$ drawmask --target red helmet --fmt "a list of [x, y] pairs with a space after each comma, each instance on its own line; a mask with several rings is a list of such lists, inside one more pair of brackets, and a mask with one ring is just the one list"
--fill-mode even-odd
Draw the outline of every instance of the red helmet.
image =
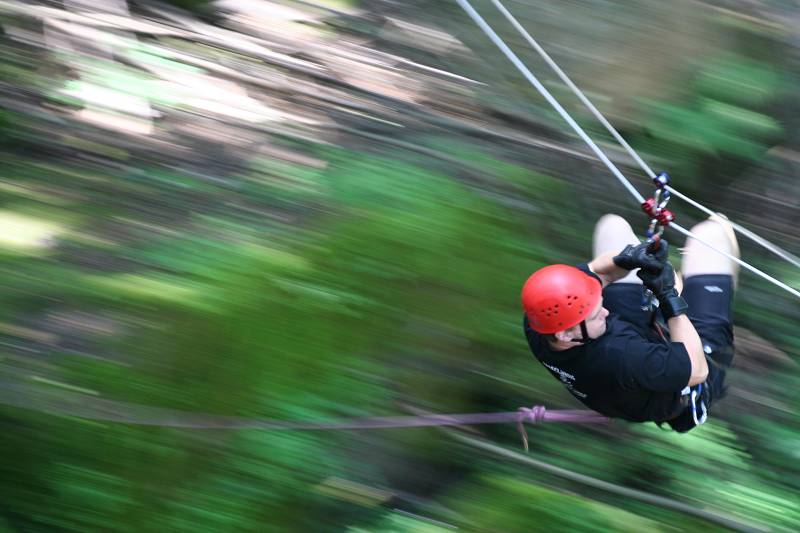
[[542, 334], [550, 334], [570, 328], [580, 323], [589, 316], [601, 298], [602, 288], [598, 281], [577, 268], [572, 266], [558, 264], [542, 268], [529, 277], [522, 289], [522, 303], [532, 329]]

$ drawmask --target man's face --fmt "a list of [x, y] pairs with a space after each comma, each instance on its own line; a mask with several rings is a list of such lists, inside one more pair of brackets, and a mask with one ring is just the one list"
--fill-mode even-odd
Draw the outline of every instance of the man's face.
[[[603, 307], [603, 299], [601, 298], [594, 310], [585, 321], [588, 334], [590, 338], [595, 339], [603, 335], [606, 331], [607, 326], [606, 317], [609, 315], [609, 311]], [[580, 329], [577, 325], [578, 335], [580, 335]]]

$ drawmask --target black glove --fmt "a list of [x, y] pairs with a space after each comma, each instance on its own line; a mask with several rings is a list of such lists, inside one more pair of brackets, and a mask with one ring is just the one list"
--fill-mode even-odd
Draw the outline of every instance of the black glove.
[[636, 245], [628, 245], [617, 255], [612, 258], [615, 265], [626, 270], [632, 270], [638, 268], [647, 270], [653, 273], [659, 272], [663, 267], [666, 262], [667, 255], [661, 250], [666, 250], [666, 241], [662, 240], [658, 250], [654, 252], [649, 252], [650, 241]]
[[677, 292], [675, 288], [675, 276], [674, 269], [670, 263], [666, 260], [668, 253], [668, 245], [666, 241], [661, 241], [659, 249], [655, 254], [664, 259], [664, 265], [658, 273], [654, 273], [644, 269], [640, 269], [637, 275], [643, 282], [646, 287], [651, 290], [659, 302], [659, 306], [665, 319], [687, 313], [688, 306], [683, 298]]

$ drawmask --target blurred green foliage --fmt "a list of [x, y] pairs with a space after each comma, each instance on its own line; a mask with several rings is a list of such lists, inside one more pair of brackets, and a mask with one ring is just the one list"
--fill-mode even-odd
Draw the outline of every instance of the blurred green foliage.
[[[531, 360], [520, 328], [519, 289], [526, 276], [545, 263], [586, 260], [591, 218], [620, 202], [615, 192], [582, 198], [585, 191], [564, 178], [576, 171], [562, 160], [552, 169], [518, 146], [498, 148], [497, 139], [409, 129], [408, 138], [460, 161], [471, 173], [392, 147], [269, 138], [270, 147], [302, 154], [313, 163], [259, 154], [230, 166], [214, 167], [214, 156], [165, 148], [161, 160], [136, 152], [141, 147], [102, 142], [71, 122], [67, 134], [57, 126], [66, 119], [7, 110], [0, 112], [3, 181], [0, 187], [0, 237], [0, 319], [2, 380], [39, 390], [79, 392], [89, 407], [98, 398], [200, 414], [297, 420], [404, 414], [408, 405], [438, 413], [507, 410], [536, 402], [555, 408], [577, 407], [561, 386]], [[91, 420], [2, 404], [0, 418], [5, 430], [0, 450], [0, 527], [13, 531], [315, 531], [440, 532], [456, 526], [467, 531], [655, 531], [712, 527], [698, 519], [585, 487], [460, 446], [432, 429], [321, 433], [171, 429]], [[731, 380], [758, 400], [720, 411], [705, 427], [683, 436], [649, 425], [616, 424], [607, 429], [544, 425], [530, 430], [532, 452], [538, 459], [617, 485], [647, 491], [787, 531], [799, 527], [796, 494], [799, 489], [797, 396], [800, 383], [793, 360], [800, 344], [794, 333], [797, 312], [772, 304], [784, 298], [776, 290], [747, 286], [737, 306], [737, 323], [769, 335], [791, 360]], [[774, 106], [785, 98], [789, 83], [779, 56], [769, 63], [741, 54], [709, 59], [684, 85], [681, 96], [644, 101], [645, 118], [640, 145], [674, 162], [683, 181], [699, 188], [728, 184], [730, 166], [763, 162], [766, 151], [786, 134]], [[17, 88], [44, 87], [48, 105], [78, 105], [58, 91], [91, 83], [185, 110], [180, 97], [161, 91], [151, 76], [124, 66], [96, 68], [95, 76], [52, 83], [35, 63], [4, 49], [1, 79]], [[196, 74], [201, 70], [168, 60], [143, 44], [133, 56]], [[516, 447], [518, 435], [511, 427], [482, 428], [494, 440]], [[175, 0], [172, 4], [203, 10], [208, 2]]]
[[487, 475], [461, 487], [452, 495], [454, 509], [462, 514], [464, 526], [480, 531], [499, 530], [513, 532], [536, 531], [551, 531], [555, 529], [565, 529], [587, 531], [647, 531], [660, 530], [655, 522], [620, 509], [565, 492], [560, 492], [510, 476]]
[[783, 128], [771, 114], [771, 108], [782, 98], [788, 96], [789, 83], [774, 65], [738, 56], [703, 63], [687, 90], [683, 102], [646, 101], [642, 104], [651, 112], [642, 125], [648, 136], [641, 144], [669, 159], [670, 167], [683, 183], [689, 180], [685, 187], [697, 190], [710, 185], [724, 187], [730, 184], [739, 167], [761, 161], [768, 149], [784, 138]]
[[183, 9], [199, 11], [206, 11], [213, 2], [210, 0], [168, 0], [166, 3]]

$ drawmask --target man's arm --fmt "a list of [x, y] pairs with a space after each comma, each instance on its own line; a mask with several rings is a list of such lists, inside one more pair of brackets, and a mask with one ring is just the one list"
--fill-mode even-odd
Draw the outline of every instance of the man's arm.
[[668, 243], [664, 240], [656, 253], [647, 252], [648, 242], [636, 246], [630, 245], [618, 254], [608, 252], [600, 255], [588, 263], [588, 268], [600, 278], [603, 287], [626, 276], [631, 269], [640, 267], [639, 276], [654, 293], [659, 300], [663, 313], [667, 318], [671, 341], [683, 343], [691, 360], [691, 373], [688, 386], [693, 386], [707, 380], [708, 368], [701, 341], [693, 325], [686, 315], [686, 305], [675, 289], [675, 277], [673, 268], [668, 262]]
[[619, 255], [613, 252], [607, 252], [593, 259], [588, 265], [589, 269], [596, 274], [601, 280], [603, 287], [626, 276], [630, 271], [616, 265], [613, 258]]
[[660, 272], [654, 273], [643, 268], [636, 274], [643, 282], [646, 287], [650, 289], [658, 300], [661, 313], [667, 320], [670, 332], [670, 337], [673, 342], [682, 342], [691, 360], [691, 374], [687, 386], [693, 386], [705, 381], [708, 374], [708, 367], [701, 341], [692, 323], [686, 315], [688, 307], [684, 299], [680, 296], [675, 288], [675, 274], [672, 266], [667, 259], [668, 255], [668, 245], [667, 241], [662, 241], [659, 250], [654, 254], [665, 261]]
[[691, 373], [688, 386], [692, 386], [702, 383], [706, 380], [708, 373], [707, 361], [703, 350], [702, 343], [693, 325], [685, 313], [668, 319], [668, 324], [670, 333], [670, 337], [673, 342], [680, 342], [684, 344], [691, 361]]

